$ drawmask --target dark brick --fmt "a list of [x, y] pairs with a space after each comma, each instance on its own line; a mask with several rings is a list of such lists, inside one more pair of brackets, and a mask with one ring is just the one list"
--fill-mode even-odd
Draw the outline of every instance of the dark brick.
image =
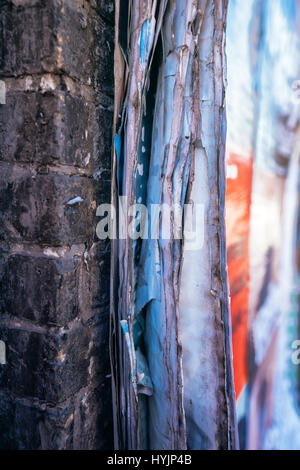
[[38, 423], [38, 427], [41, 445], [40, 448], [43, 450], [69, 450], [73, 449], [73, 439], [74, 417], [74, 406], [72, 402], [68, 402], [60, 407], [47, 407], [45, 411], [39, 414], [41, 415]]
[[[0, 240], [39, 242], [45, 244], [61, 245], [85, 242], [94, 236], [94, 223], [95, 209], [93, 180], [85, 177], [54, 174], [34, 174], [30, 169], [2, 163], [0, 179]], [[66, 204], [77, 196], [84, 200], [73, 205]]]
[[18, 399], [6, 392], [0, 392], [0, 450], [83, 450], [112, 449], [113, 435], [113, 429], [111, 425], [111, 417], [112, 413], [110, 380], [108, 377], [104, 382], [96, 387], [87, 387], [82, 389], [71, 399], [56, 407], [51, 407], [38, 403], [34, 404], [22, 399]]
[[[98, 129], [97, 133], [98, 139], [97, 151], [95, 159], [95, 167], [109, 170], [111, 167], [111, 146], [112, 136], [113, 116], [113, 112], [106, 109], [98, 107], [96, 113], [98, 125]], [[105, 179], [109, 179], [107, 175], [105, 175]]]
[[46, 70], [52, 71], [58, 69], [58, 61], [57, 38], [56, 34], [57, 28], [56, 20], [57, 14], [57, 8], [52, 0], [26, 1], [22, 4], [16, 4], [12, 1], [8, 0], [2, 0], [0, 8], [0, 74], [8, 76], [13, 75], [19, 75], [27, 73], [37, 73]]
[[51, 408], [30, 404], [24, 400], [16, 399], [6, 392], [0, 392], [0, 450], [40, 450], [71, 449], [73, 446], [73, 432], [74, 406], [69, 403], [61, 407]]
[[95, 388], [84, 389], [76, 396], [74, 419], [74, 427], [73, 448], [82, 450], [87, 449], [93, 450], [102, 449], [113, 449], [113, 429], [111, 421], [112, 412], [111, 395], [110, 380], [106, 379], [104, 383]]
[[106, 252], [103, 252], [103, 247], [106, 244], [99, 242], [93, 245], [87, 256], [88, 271], [82, 264], [80, 271], [79, 291], [85, 293], [79, 299], [80, 312], [82, 320], [86, 322], [96, 316], [103, 316], [109, 317], [109, 303], [110, 281], [110, 261], [109, 244]]
[[112, 0], [88, 0], [92, 7], [97, 9], [101, 15], [113, 24], [114, 24], [114, 17], [115, 13], [114, 8], [114, 1]]
[[[95, 186], [95, 191], [96, 195], [97, 205], [104, 204], [110, 203], [110, 199], [108, 198], [108, 194], [110, 194], [111, 186], [111, 172], [108, 170], [104, 170], [101, 175]], [[98, 222], [101, 220], [99, 219], [96, 221]]]
[[98, 87], [103, 93], [112, 94], [113, 69], [112, 57], [113, 53], [113, 29], [92, 9], [85, 9], [76, 5], [71, 1], [47, 0], [27, 1], [22, 4], [16, 4], [12, 1], [2, 0], [0, 8], [0, 28], [1, 32], [0, 45], [0, 76], [22, 75], [27, 73], [56, 72], [62, 71], [79, 80]]
[[50, 259], [46, 257], [40, 257], [24, 255], [10, 255], [0, 252], [0, 290], [1, 294], [0, 303], [0, 315], [9, 315], [13, 317], [27, 319], [42, 324], [51, 324], [65, 325], [79, 315], [79, 273], [81, 260], [71, 259]]
[[112, 57], [114, 53], [114, 35], [112, 27], [105, 22], [99, 15], [93, 13], [92, 8], [89, 12], [82, 10], [80, 12], [69, 2], [64, 2], [64, 14], [59, 16], [59, 30], [62, 38], [61, 42], [62, 46], [63, 68], [69, 75], [91, 84], [98, 90], [108, 95], [112, 95], [113, 65]]
[[0, 450], [21, 450], [26, 449], [28, 450], [39, 449], [41, 445], [38, 427], [39, 417], [36, 409], [25, 407], [25, 409], [19, 406], [14, 399], [4, 392], [0, 392]]
[[[22, 93], [7, 93], [5, 106], [0, 106], [0, 159], [12, 162], [12, 161], [30, 163], [35, 163], [39, 165], [56, 164], [73, 165], [94, 171], [96, 167], [96, 160], [100, 161], [99, 152], [102, 158], [102, 152], [98, 147], [98, 130], [99, 126], [94, 107], [80, 98], [64, 92], [24, 92]], [[102, 118], [100, 137], [101, 148], [109, 155], [109, 149], [107, 144], [109, 129], [109, 123], [105, 127], [105, 122]]]
[[33, 397], [46, 402], [57, 403], [62, 402], [87, 384], [89, 361], [89, 345], [91, 332], [89, 328], [82, 327], [78, 325], [69, 330], [65, 330], [58, 333], [48, 333], [28, 331], [20, 329], [8, 328], [4, 326], [0, 326], [0, 339], [6, 343], [6, 364], [0, 366], [0, 388], [9, 390], [19, 397]]
[[93, 325], [91, 336], [90, 360], [89, 371], [90, 379], [95, 383], [101, 383], [104, 377], [108, 376], [110, 373], [110, 363], [105, 359], [109, 357], [109, 317], [107, 316], [99, 319], [97, 324]]

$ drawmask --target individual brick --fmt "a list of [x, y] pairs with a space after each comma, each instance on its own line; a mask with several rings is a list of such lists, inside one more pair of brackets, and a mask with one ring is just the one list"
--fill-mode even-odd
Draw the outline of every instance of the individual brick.
[[6, 98], [6, 105], [0, 107], [0, 160], [21, 162], [41, 165], [60, 164], [77, 166], [91, 172], [96, 168], [96, 160], [100, 160], [102, 156], [101, 149], [98, 149], [98, 139], [101, 139], [100, 145], [108, 154], [108, 126], [103, 119], [100, 127], [97, 119], [94, 105], [88, 103], [81, 98], [65, 92], [48, 91], [44, 93], [40, 91], [34, 92], [30, 91], [17, 93], [8, 92]]
[[60, 330], [56, 332], [50, 332], [30, 331], [25, 329], [0, 326], [0, 339], [6, 343], [6, 365], [0, 365], [0, 388], [9, 390], [18, 397], [28, 397], [55, 404], [60, 403], [87, 385], [89, 361], [89, 346], [91, 333], [90, 329], [76, 324], [69, 330]]
[[10, 255], [1, 251], [0, 256], [0, 316], [8, 316], [26, 319], [42, 325], [49, 324], [65, 325], [79, 315], [79, 283], [80, 259], [52, 259], [45, 256], [35, 256], [14, 254]]
[[57, 8], [56, 3], [51, 0], [36, 0], [26, 1], [21, 3], [10, 0], [5, 0], [1, 2], [0, 11], [0, 28], [1, 32], [0, 51], [0, 72], [1, 76], [20, 75], [27, 73], [38, 73], [44, 70], [48, 70], [52, 71], [58, 69], [59, 53], [57, 38]]
[[43, 405], [34, 404], [22, 399], [15, 399], [15, 397], [4, 391], [0, 392], [0, 450], [48, 450], [71, 449], [73, 445], [73, 434], [74, 406], [68, 402], [60, 407], [47, 407]]
[[94, 236], [94, 220], [96, 204], [94, 183], [92, 179], [84, 177], [55, 174], [37, 174], [28, 168], [21, 167], [17, 165], [2, 164], [0, 176], [0, 240], [18, 241], [57, 245], [79, 243], [85, 243]]

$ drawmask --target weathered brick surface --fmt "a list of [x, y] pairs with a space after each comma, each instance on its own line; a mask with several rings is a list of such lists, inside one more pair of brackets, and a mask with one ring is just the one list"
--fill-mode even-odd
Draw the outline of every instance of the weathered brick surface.
[[63, 69], [70, 75], [80, 80], [91, 83], [104, 93], [109, 95], [112, 93], [113, 67], [112, 59], [113, 53], [113, 49], [112, 45], [113, 37], [112, 28], [99, 16], [95, 17], [92, 9], [88, 10], [82, 9], [79, 15], [78, 10], [73, 8], [72, 2], [64, 2], [64, 11], [60, 18], [59, 31], [62, 37], [62, 45]]
[[75, 258], [52, 259], [45, 256], [32, 256], [0, 252], [0, 315], [27, 319], [42, 325], [48, 324], [65, 325], [79, 316], [79, 284], [82, 261]]
[[90, 441], [101, 443], [101, 445], [104, 449], [108, 449], [112, 448], [112, 430], [111, 421], [109, 418], [109, 413], [112, 414], [112, 410], [110, 396], [110, 381], [106, 380], [104, 383], [95, 388], [91, 388], [83, 389], [76, 398], [75, 404], [74, 421], [73, 448], [78, 449], [88, 449], [90, 445]]
[[[93, 225], [96, 202], [95, 197], [95, 186], [92, 179], [79, 176], [70, 176], [59, 174], [37, 174], [30, 169], [8, 164], [1, 164], [0, 193], [0, 240], [35, 242], [56, 245], [78, 243], [84, 242], [92, 238], [95, 230]], [[75, 198], [81, 198], [75, 204], [69, 203]]]
[[53, 164], [69, 165], [79, 167], [89, 174], [93, 174], [100, 168], [109, 168], [111, 156], [111, 124], [113, 116], [112, 110], [90, 102], [65, 91], [59, 91], [33, 92], [29, 90], [17, 93], [8, 91], [5, 106], [0, 106], [0, 161], [5, 161], [35, 164], [37, 168]]
[[[0, 449], [100, 449], [112, 447], [112, 420], [109, 355], [108, 351], [109, 309], [109, 243], [96, 239], [95, 228], [98, 221], [95, 215], [97, 204], [110, 201], [110, 160], [113, 107], [113, 33], [114, 13], [112, 0], [1, 0], [0, 5], [0, 78], [6, 82], [6, 104], [0, 106], [0, 338], [6, 345], [6, 364], [0, 366]], [[82, 198], [76, 204], [67, 204], [76, 197]]]
[[109, 298], [106, 294], [109, 292], [110, 276], [110, 269], [109, 246], [107, 242], [96, 242], [88, 252], [86, 259], [87, 265], [82, 265], [79, 274], [79, 292], [86, 294], [79, 297], [79, 304], [80, 316], [83, 321], [86, 322], [98, 315], [99, 316], [108, 318], [107, 312], [109, 311]]
[[52, 406], [17, 398], [4, 391], [0, 392], [0, 450], [55, 450], [111, 448], [112, 434], [111, 421], [109, 417], [111, 413], [110, 386], [109, 377], [99, 386], [85, 388], [60, 405]]
[[66, 326], [77, 317], [85, 324], [94, 318], [99, 317], [107, 318], [107, 313], [109, 309], [109, 301], [108, 297], [110, 276], [109, 246], [107, 242], [97, 242], [82, 256], [83, 246], [73, 247], [73, 255], [68, 255], [56, 258], [59, 254], [69, 251], [65, 248], [54, 251], [47, 248], [37, 254], [15, 254], [0, 249], [0, 316], [17, 318], [29, 320], [40, 326], [49, 325]]
[[37, 403], [31, 403], [25, 400], [18, 399], [6, 392], [0, 392], [0, 450], [34, 450], [47, 449], [51, 450], [62, 449], [73, 449], [73, 441], [74, 405], [68, 402], [60, 407], [51, 407], [44, 405], [41, 406]]
[[8, 92], [6, 96], [6, 105], [0, 108], [0, 160], [12, 161], [36, 164], [42, 166], [53, 164], [61, 164], [77, 166], [90, 171], [97, 165], [97, 142], [99, 138], [96, 132], [98, 125], [95, 107], [83, 99], [63, 91], [48, 91], [44, 93], [27, 91], [18, 93]]
[[16, 2], [12, 0], [4, 0], [1, 2], [0, 15], [1, 32], [0, 51], [0, 73], [2, 76], [19, 75], [26, 73], [36, 73], [45, 70], [53, 71], [58, 69], [58, 63], [59, 57], [57, 49], [56, 26], [56, 19], [57, 13], [53, 1], [45, 0], [38, 1], [34, 0], [22, 2]]
[[89, 345], [92, 333], [92, 329], [77, 324], [72, 329], [55, 332], [44, 332], [28, 331], [17, 328], [8, 328], [0, 325], [0, 336], [6, 345], [7, 364], [0, 366], [0, 381], [2, 389], [8, 389], [19, 397], [33, 397], [45, 402], [60, 403], [87, 385], [89, 361]]
[[[113, 34], [112, 27], [105, 22], [87, 2], [74, 2], [70, 0], [61, 1], [57, 0], [28, 0], [21, 2], [14, 0], [3, 0], [0, 10], [0, 20], [2, 36], [0, 43], [0, 76], [6, 76], [48, 72], [60, 73], [64, 72], [81, 81], [98, 86], [101, 91], [108, 94], [112, 94], [113, 65], [111, 60], [113, 53]], [[110, 12], [108, 7], [104, 8], [104, 2], [102, 2], [102, 11]]]
[[[85, 328], [86, 333], [76, 331], [70, 332], [61, 331], [60, 333], [30, 332], [4, 327], [0, 328], [0, 335], [6, 341], [8, 358], [7, 365], [0, 366], [0, 380], [5, 386], [0, 393], [0, 449], [89, 449], [112, 448], [112, 416], [110, 368], [106, 358], [108, 351], [108, 344], [103, 323], [99, 322], [94, 328]], [[64, 402], [53, 399], [57, 396], [62, 399], [66, 394], [65, 383], [73, 384], [73, 389]], [[72, 376], [78, 375], [74, 380], [70, 380]], [[75, 390], [75, 384], [80, 388]], [[87, 359], [88, 367], [84, 363]], [[17, 381], [13, 385], [10, 381]]]
[[114, 22], [114, 1], [112, 0], [88, 0], [92, 7], [96, 8], [96, 9], [102, 16], [108, 20], [113, 24]]
[[[97, 121], [99, 125], [99, 129], [97, 134], [98, 138], [98, 142], [97, 147], [95, 158], [96, 166], [98, 165], [101, 170], [106, 169], [110, 169], [111, 163], [111, 151], [112, 133], [112, 129], [113, 113], [111, 109], [107, 109], [100, 105], [96, 109]], [[103, 175], [103, 179], [108, 179], [107, 175]]]

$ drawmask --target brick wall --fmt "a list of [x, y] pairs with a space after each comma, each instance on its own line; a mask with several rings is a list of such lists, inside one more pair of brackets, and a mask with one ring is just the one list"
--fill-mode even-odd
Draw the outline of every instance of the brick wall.
[[112, 447], [110, 371], [108, 351], [109, 275], [109, 244], [97, 240], [95, 233], [97, 204], [110, 201], [110, 151], [113, 108], [113, 0], [0, 0], [0, 78], [6, 85], [6, 104], [0, 105], [0, 340], [5, 343], [6, 363], [0, 366], [0, 449], [103, 449]]

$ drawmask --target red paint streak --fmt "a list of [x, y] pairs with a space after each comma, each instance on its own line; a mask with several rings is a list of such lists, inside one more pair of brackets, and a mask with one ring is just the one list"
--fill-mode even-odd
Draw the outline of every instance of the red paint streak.
[[236, 398], [238, 398], [243, 388], [248, 381], [247, 360], [248, 322], [249, 280], [249, 240], [251, 193], [252, 181], [252, 167], [253, 159], [252, 155], [243, 156], [232, 153], [231, 152], [227, 163], [229, 167], [228, 171], [226, 195], [226, 223], [228, 270], [230, 287], [232, 328], [233, 336], [233, 357], [234, 377]]

